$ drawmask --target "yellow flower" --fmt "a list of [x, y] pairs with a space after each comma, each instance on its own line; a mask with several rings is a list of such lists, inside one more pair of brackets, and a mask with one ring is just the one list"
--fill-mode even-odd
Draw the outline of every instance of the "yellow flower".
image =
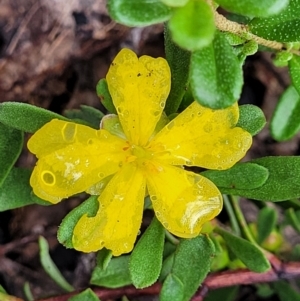
[[170, 70], [166, 61], [161, 58], [154, 59], [148, 56], [137, 57], [131, 50], [123, 49], [112, 63], [106, 78], [111, 96], [119, 115], [103, 121], [103, 129], [97, 130], [82, 125], [55, 119], [45, 125], [32, 136], [28, 143], [28, 147], [39, 159], [31, 177], [31, 185], [36, 195], [51, 202], [56, 203], [74, 194], [85, 191], [92, 194], [99, 194], [99, 209], [95, 217], [82, 216], [75, 227], [73, 234], [73, 244], [75, 248], [84, 252], [96, 251], [104, 247], [111, 250], [115, 256], [131, 251], [141, 224], [145, 195], [149, 193], [156, 216], [166, 229], [177, 236], [188, 238], [197, 236], [205, 222], [215, 217], [222, 210], [222, 197], [216, 186], [210, 181], [202, 176], [184, 169], [183, 166], [197, 166], [209, 169], [228, 169], [244, 156], [251, 145], [252, 139], [249, 133], [235, 126], [240, 115], [237, 104], [222, 110], [213, 110], [206, 108], [195, 102], [173, 120], [167, 123], [166, 116], [162, 113], [170, 90]]

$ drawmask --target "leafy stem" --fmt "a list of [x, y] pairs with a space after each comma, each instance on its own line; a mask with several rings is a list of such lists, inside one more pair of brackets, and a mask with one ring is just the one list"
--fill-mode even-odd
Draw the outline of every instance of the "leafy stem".
[[[214, 9], [213, 9], [214, 11], [215, 23], [217, 28], [221, 31], [229, 32], [237, 35], [248, 40], [252, 40], [254, 41], [260, 45], [279, 51], [283, 50], [287, 50], [288, 47], [283, 43], [282, 43], [275, 41], [268, 40], [251, 33], [249, 30], [247, 25], [238, 23], [227, 19], [227, 18], [220, 14]], [[289, 49], [289, 53], [290, 52], [294, 54], [300, 55], [300, 51], [295, 49]], [[208, 0], [208, 3], [213, 7], [212, 2]]]

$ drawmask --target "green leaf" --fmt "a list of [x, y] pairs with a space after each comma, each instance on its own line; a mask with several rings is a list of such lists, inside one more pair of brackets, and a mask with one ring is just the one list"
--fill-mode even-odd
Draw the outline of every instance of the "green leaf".
[[89, 288], [82, 292], [74, 296], [73, 296], [66, 301], [100, 301], [100, 300], [96, 294]]
[[175, 7], [182, 6], [186, 5], [189, 0], [159, 0], [168, 6]]
[[188, 301], [194, 294], [210, 270], [211, 261], [215, 251], [213, 243], [208, 236], [201, 235], [192, 239], [182, 239], [177, 247], [174, 258], [174, 262], [171, 273], [173, 277], [171, 280], [167, 277], [163, 285], [160, 295], [160, 300], [174, 300], [167, 297], [167, 293], [171, 292], [173, 289], [180, 293], [181, 289], [181, 282], [183, 285], [183, 298], [176, 298], [176, 301]]
[[113, 19], [119, 23], [129, 26], [135, 27], [136, 26], [145, 26], [163, 22], [169, 19], [172, 11], [169, 7], [164, 4], [159, 0], [134, 0], [136, 1], [128, 0], [109, 0], [107, 4], [108, 10], [110, 15]]
[[300, 210], [295, 212], [296, 211], [292, 208], [290, 208], [285, 211], [285, 213], [286, 217], [291, 226], [298, 232], [300, 233]]
[[26, 281], [23, 287], [23, 291], [27, 301], [34, 301], [34, 298], [31, 290], [30, 285], [28, 281]]
[[239, 99], [243, 82], [242, 69], [238, 60], [227, 40], [223, 34], [219, 32], [216, 32], [215, 37], [211, 45], [193, 53], [191, 57], [190, 78], [190, 83], [193, 94], [195, 98], [201, 105], [215, 109], [220, 109], [228, 107]]
[[[248, 25], [251, 32], [266, 39], [281, 42], [295, 42], [300, 41], [300, 0], [290, 0], [288, 5], [278, 14], [271, 17], [263, 18], [254, 18]], [[262, 2], [259, 2], [258, 7], [261, 7]], [[283, 3], [286, 1], [282, 1]], [[263, 1], [268, 2], [270, 1]]]
[[163, 262], [162, 267], [159, 279], [160, 282], [163, 282], [171, 272], [173, 264], [174, 264], [174, 253], [171, 253]]
[[249, 163], [238, 163], [229, 169], [220, 171], [218, 170], [206, 170], [200, 174], [214, 182], [216, 186], [221, 187], [227, 188], [246, 189], [254, 189], [261, 186], [265, 183], [268, 178], [269, 174], [268, 169], [264, 167], [257, 164]]
[[53, 281], [66, 291], [69, 292], [73, 291], [74, 289], [66, 280], [60, 272], [55, 264], [52, 260], [49, 254], [49, 246], [47, 241], [44, 237], [40, 236], [39, 238], [40, 256], [40, 260], [43, 267], [46, 273], [50, 276]]
[[21, 207], [32, 204], [36, 203], [37, 200], [39, 200], [39, 204], [44, 205], [50, 205], [50, 203], [42, 200], [37, 197], [32, 195], [32, 189], [29, 184], [30, 174], [31, 176], [31, 170], [22, 168], [12, 168], [2, 185], [0, 189], [0, 212]]
[[264, 201], [282, 201], [296, 198], [300, 197], [300, 157], [286, 156], [282, 157], [278, 156], [276, 157], [266, 157], [250, 161], [250, 163], [255, 163], [264, 167], [268, 169], [269, 173], [269, 176], [266, 182], [261, 186], [257, 188], [251, 189], [220, 188], [222, 193], [227, 194], [236, 195], [252, 199]]
[[17, 160], [22, 150], [24, 137], [23, 132], [19, 131], [0, 123], [0, 188], [3, 183], [5, 179], [8, 175], [13, 166]]
[[179, 7], [175, 9], [173, 14], [169, 22], [169, 27], [173, 38], [176, 43], [183, 48], [187, 49], [192, 51], [197, 50], [209, 45], [212, 41], [214, 36], [215, 29], [215, 25], [213, 12], [210, 6], [206, 1], [202, 0], [194, 0], [188, 2], [185, 6]]
[[96, 89], [97, 96], [99, 97], [102, 104], [109, 112], [113, 114], [117, 114], [117, 111], [113, 103], [113, 102], [112, 98], [108, 89], [108, 85], [106, 79], [102, 78], [97, 84]]
[[129, 267], [131, 278], [133, 283], [136, 288], [142, 288], [147, 287], [153, 284], [158, 278], [162, 267], [162, 263], [164, 246], [165, 231], [163, 227], [159, 221], [154, 217], [152, 222], [136, 245], [132, 253], [130, 258]]
[[297, 292], [292, 288], [291, 284], [287, 283], [286, 281], [282, 280], [283, 281], [279, 281], [272, 284], [274, 285], [272, 285], [280, 300], [281, 301], [300, 301], [300, 296], [299, 292]]
[[269, 262], [263, 253], [260, 248], [246, 240], [232, 234], [219, 227], [214, 230], [222, 236], [228, 247], [232, 252], [237, 257], [251, 270], [259, 273], [266, 272], [271, 267]]
[[106, 269], [110, 262], [112, 258], [112, 251], [105, 248], [104, 248], [100, 250], [99, 249], [97, 256], [97, 266], [101, 267], [104, 271]]
[[293, 54], [288, 51], [278, 51], [273, 59], [273, 62], [275, 66], [279, 67], [283, 67], [287, 66], [289, 61], [293, 58]]
[[238, 122], [236, 126], [242, 128], [248, 132], [253, 136], [260, 132], [262, 130], [266, 123], [266, 119], [264, 114], [262, 110], [258, 107], [250, 104], [245, 104], [247, 105], [243, 105], [239, 106], [240, 115], [239, 118]]
[[128, 285], [132, 283], [130, 276], [129, 267], [129, 256], [121, 256], [112, 259], [106, 269], [104, 269], [100, 266], [97, 265], [93, 271], [90, 283], [94, 285], [106, 287], [111, 288], [116, 288]]
[[8, 126], [25, 132], [34, 133], [45, 124], [53, 119], [58, 119], [62, 120], [69, 121], [68, 119], [60, 115], [38, 107], [31, 105], [23, 103], [13, 102], [5, 102], [0, 104], [0, 122]]
[[236, 286], [232, 286], [234, 287], [227, 287], [219, 289], [209, 291], [207, 295], [206, 297], [205, 295], [205, 301], [215, 301], [219, 300], [226, 301], [233, 301], [237, 300], [238, 288], [240, 287]]
[[62, 222], [58, 230], [57, 237], [59, 242], [68, 248], [73, 248], [72, 238], [74, 229], [79, 220], [84, 214], [88, 214], [89, 217], [95, 216], [97, 212], [99, 207], [98, 196], [91, 196], [85, 201], [81, 204], [75, 208], [69, 213], [68, 213], [62, 221]]
[[293, 56], [289, 61], [289, 70], [291, 77], [291, 78], [293, 85], [299, 94], [300, 94], [300, 56], [294, 55]]
[[169, 274], [165, 280], [160, 293], [160, 297], [159, 300], [162, 301], [180, 301], [185, 300], [184, 293], [184, 285], [180, 279], [175, 275], [173, 274]]
[[96, 129], [99, 129], [101, 120], [104, 116], [104, 114], [100, 111], [92, 107], [84, 105], [81, 105], [79, 110], [77, 109], [69, 110], [65, 111], [65, 115], [70, 119], [75, 119], [75, 122], [79, 120], [83, 121], [84, 124]]
[[224, 8], [229, 11], [239, 14], [251, 17], [264, 17], [276, 14], [286, 7], [289, 1], [290, 0], [266, 0], [262, 1], [254, 0], [245, 0], [241, 1], [231, 0], [216, 0], [217, 3]]
[[274, 208], [268, 207], [262, 208], [259, 212], [257, 220], [257, 227], [258, 233], [257, 240], [260, 245], [269, 235], [270, 235], [276, 224], [277, 218], [277, 213]]
[[273, 138], [279, 141], [284, 141], [292, 138], [300, 129], [300, 123], [299, 119], [300, 109], [300, 97], [298, 92], [293, 86], [289, 86], [284, 92], [281, 96], [273, 114], [271, 121], [270, 126], [271, 133]]
[[165, 42], [165, 46], [166, 58], [170, 67], [171, 71], [171, 88], [166, 104], [165, 111], [167, 115], [177, 112], [179, 106], [187, 89], [188, 85], [189, 69], [191, 53], [181, 48], [176, 44], [173, 41], [170, 35], [170, 30], [166, 24], [164, 34]]

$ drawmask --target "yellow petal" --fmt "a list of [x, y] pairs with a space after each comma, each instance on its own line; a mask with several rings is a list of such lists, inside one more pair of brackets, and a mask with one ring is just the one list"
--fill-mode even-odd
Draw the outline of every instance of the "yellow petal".
[[222, 197], [216, 186], [209, 180], [201, 176], [177, 167], [164, 165], [152, 162], [155, 167], [148, 171], [147, 182], [147, 186], [156, 216], [168, 231], [180, 237], [188, 238], [197, 236], [200, 232], [203, 224], [218, 215], [222, 208]]
[[161, 58], [154, 59], [148, 56], [143, 56], [138, 59], [135, 53], [128, 49], [123, 49], [118, 54], [111, 65], [106, 77], [109, 90], [116, 108], [124, 131], [127, 138], [134, 144], [144, 146], [147, 142], [152, 134], [164, 108], [166, 99], [170, 90], [170, 69], [165, 59]]
[[91, 252], [96, 251], [104, 247], [112, 251], [113, 255], [116, 256], [130, 252], [133, 248], [134, 243], [141, 224], [143, 210], [145, 191], [145, 180], [142, 173], [132, 164], [127, 164], [114, 176], [98, 199], [100, 204], [99, 209], [95, 217], [89, 217], [85, 215], [81, 217], [74, 230], [73, 237], [73, 245], [75, 249], [85, 252]]
[[[86, 190], [106, 177], [118, 171], [128, 155], [128, 144], [124, 140], [112, 135], [104, 130], [94, 130], [81, 125], [56, 120], [48, 124], [37, 132], [37, 138], [34, 134], [29, 143], [29, 147], [31, 151], [37, 152], [39, 159], [30, 179], [30, 183], [33, 188], [34, 193], [38, 196], [53, 203], [57, 203], [62, 199]], [[66, 135], [66, 126], [73, 129]], [[46, 139], [47, 135], [50, 137], [49, 144]], [[40, 146], [38, 138], [42, 138]], [[41, 146], [47, 148], [45, 151]], [[53, 135], [55, 132], [57, 136]]]
[[239, 112], [237, 103], [230, 107], [222, 110], [213, 110], [202, 106], [194, 101], [188, 108], [169, 123], [154, 138], [150, 143], [149, 147], [150, 151], [156, 152], [158, 157], [166, 163], [176, 165], [198, 166], [210, 169], [228, 169], [245, 156], [246, 151], [250, 148], [252, 142], [252, 138], [250, 134], [244, 130], [235, 126], [239, 117]]

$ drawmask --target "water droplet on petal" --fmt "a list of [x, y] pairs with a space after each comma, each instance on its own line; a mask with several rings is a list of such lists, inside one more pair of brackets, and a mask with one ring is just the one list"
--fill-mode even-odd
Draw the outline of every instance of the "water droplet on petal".
[[48, 171], [43, 171], [41, 175], [43, 183], [48, 186], [52, 186], [54, 185], [56, 181], [56, 177], [55, 176], [52, 172]]
[[106, 175], [102, 172], [100, 172], [98, 175], [99, 178], [102, 178]]
[[151, 195], [150, 198], [152, 202], [158, 201], [157, 200], [157, 196], [153, 195]]
[[167, 230], [169, 228], [169, 224], [167, 222], [163, 222], [162, 224]]
[[161, 214], [159, 211], [156, 211], [155, 213], [158, 218]]
[[165, 102], [160, 102], [160, 107], [163, 108], [164, 108], [165, 104]]

